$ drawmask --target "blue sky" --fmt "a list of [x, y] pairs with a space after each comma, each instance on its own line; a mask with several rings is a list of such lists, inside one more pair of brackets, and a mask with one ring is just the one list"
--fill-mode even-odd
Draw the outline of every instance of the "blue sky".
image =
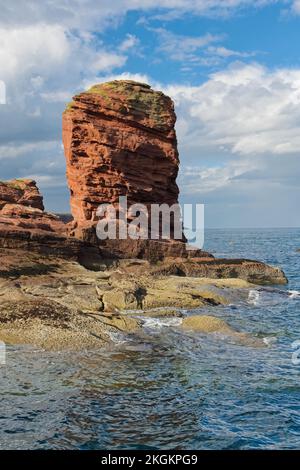
[[300, 194], [299, 180], [300, 176], [299, 154], [300, 142], [300, 0], [72, 0], [12, 0], [8, 2], [0, 0], [0, 79], [6, 83], [7, 105], [0, 104], [0, 178], [34, 177], [42, 190], [48, 210], [65, 212], [69, 210], [69, 197], [65, 179], [65, 164], [61, 142], [61, 115], [67, 101], [76, 93], [95, 83], [115, 78], [130, 78], [149, 82], [155, 88], [163, 90], [174, 99], [178, 118], [177, 127], [181, 165], [179, 180], [182, 202], [198, 202], [206, 204], [206, 224], [210, 227], [300, 226], [299, 206]]

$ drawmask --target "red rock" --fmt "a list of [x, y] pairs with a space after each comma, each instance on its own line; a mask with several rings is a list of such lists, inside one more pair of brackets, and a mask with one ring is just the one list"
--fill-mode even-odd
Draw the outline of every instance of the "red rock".
[[78, 240], [70, 239], [67, 235], [66, 226], [56, 215], [44, 212], [43, 199], [34, 181], [30, 180], [13, 180], [6, 182], [0, 182], [0, 247], [16, 249], [23, 249], [37, 251], [43, 254], [70, 257], [76, 259], [84, 245]]
[[17, 179], [5, 182], [0, 182], [0, 207], [1, 209], [6, 203], [19, 204], [24, 206], [28, 206], [42, 210], [44, 210], [43, 199], [36, 185], [35, 181], [28, 179]]
[[164, 203], [170, 206], [178, 201], [178, 188], [176, 181], [179, 164], [176, 135], [174, 127], [176, 119], [172, 100], [161, 92], [154, 91], [147, 85], [130, 81], [114, 81], [92, 87], [91, 89], [74, 97], [73, 102], [69, 104], [63, 116], [63, 139], [67, 164], [67, 177], [71, 193], [71, 209], [74, 219], [74, 230], [73, 234], [85, 239], [90, 239], [89, 228], [94, 228], [97, 220], [96, 211], [99, 205], [103, 203], [117, 204], [120, 196], [127, 196], [129, 205], [140, 202], [147, 206], [154, 203]]

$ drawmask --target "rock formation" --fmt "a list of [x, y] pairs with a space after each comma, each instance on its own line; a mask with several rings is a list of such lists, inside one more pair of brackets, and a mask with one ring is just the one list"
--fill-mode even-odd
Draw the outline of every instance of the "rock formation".
[[[26, 343], [52, 349], [71, 349], [98, 348], [111, 341], [111, 333], [123, 331], [137, 335], [144, 341], [143, 322], [140, 317], [172, 316], [177, 320], [181, 316], [180, 331], [209, 333], [219, 331], [242, 344], [260, 346], [262, 342], [244, 332], [237, 332], [221, 320], [210, 316], [185, 316], [181, 309], [224, 305], [230, 302], [230, 291], [234, 288], [247, 299], [252, 284], [285, 284], [287, 280], [282, 270], [257, 261], [216, 259], [211, 255], [200, 250], [188, 251], [184, 240], [123, 239], [99, 241], [95, 234], [97, 207], [104, 203], [114, 204], [118, 208], [119, 196], [127, 196], [129, 205], [136, 203], [173, 205], [178, 199], [176, 180], [179, 163], [174, 125], [176, 118], [172, 101], [160, 92], [153, 91], [149, 86], [129, 81], [116, 81], [93, 87], [88, 91], [77, 95], [64, 113], [63, 124], [63, 137], [67, 162], [67, 175], [71, 193], [71, 207], [74, 220], [67, 224], [58, 216], [44, 211], [43, 199], [34, 181], [29, 179], [0, 182], [0, 340], [13, 344]], [[129, 312], [139, 310], [139, 318]], [[126, 227], [131, 221], [129, 214], [125, 221]]]
[[[152, 204], [166, 204], [170, 206], [178, 202], [178, 188], [176, 181], [179, 165], [176, 134], [174, 128], [176, 117], [172, 100], [161, 92], [155, 91], [148, 85], [126, 80], [110, 82], [94, 86], [87, 91], [75, 96], [65, 111], [63, 117], [63, 139], [67, 164], [67, 176], [71, 194], [71, 209], [74, 219], [73, 234], [78, 237], [90, 241], [93, 236], [97, 219], [96, 212], [100, 204], [109, 203], [118, 207], [119, 196], [127, 196], [128, 205], [141, 203], [148, 207]], [[151, 257], [151, 242], [130, 243], [119, 240], [118, 243], [101, 243], [102, 250], [106, 244], [106, 251], [117, 252], [118, 256], [129, 256], [132, 249], [134, 256], [142, 255]], [[171, 255], [181, 256], [185, 254], [185, 245], [179, 241], [170, 246], [155, 244], [155, 250], [161, 251], [162, 246]]]
[[71, 193], [71, 210], [78, 228], [94, 221], [97, 208], [101, 203], [117, 203], [119, 196], [128, 196], [128, 204], [139, 203], [166, 203], [171, 205], [178, 200], [178, 189], [176, 182], [179, 164], [176, 137], [174, 126], [176, 118], [172, 101], [161, 92], [153, 91], [148, 85], [127, 81], [115, 81], [94, 86], [89, 90], [74, 97], [73, 102], [68, 105], [63, 117], [63, 139], [67, 161], [67, 176]]
[[27, 206], [44, 211], [43, 199], [36, 185], [35, 181], [28, 179], [16, 179], [11, 181], [3, 182], [0, 181], [0, 211], [5, 206], [9, 204], [16, 205]]
[[56, 255], [60, 254], [69, 257], [73, 257], [77, 258], [81, 243], [75, 239], [71, 239], [67, 237], [65, 224], [55, 215], [44, 211], [43, 199], [36, 185], [35, 181], [28, 179], [17, 179], [0, 183], [0, 247], [11, 248], [23, 248], [31, 250], [35, 250], [45, 254], [51, 253]]
[[[176, 179], [179, 164], [176, 137], [174, 126], [176, 118], [172, 101], [162, 93], [153, 91], [148, 85], [127, 81], [115, 81], [93, 87], [88, 91], [77, 96], [64, 113], [63, 124], [63, 136], [67, 160], [67, 173], [71, 194], [71, 204], [74, 220], [68, 225], [59, 217], [44, 211], [43, 199], [34, 181], [27, 179], [0, 182], [0, 248], [2, 265], [7, 252], [8, 258], [19, 251], [37, 253], [40, 258], [50, 256], [65, 262], [66, 258], [77, 262], [92, 271], [104, 271], [113, 266], [119, 270], [123, 258], [134, 258], [134, 266], [148, 262], [135, 275], [139, 276], [150, 269], [149, 262], [164, 261], [154, 268], [154, 276], [167, 276], [225, 278], [240, 278], [259, 284], [288, 282], [282, 270], [255, 261], [241, 260], [219, 260], [200, 250], [187, 250], [184, 240], [141, 240], [123, 239], [99, 241], [95, 235], [96, 213], [99, 203], [111, 203], [117, 206], [119, 196], [127, 196], [129, 204], [142, 202], [147, 206], [153, 203], [164, 203], [170, 206], [177, 202], [178, 194]], [[27, 269], [39, 272], [40, 263], [34, 264]], [[13, 269], [12, 274], [3, 273], [4, 278], [18, 272]], [[127, 276], [127, 267], [123, 275]]]

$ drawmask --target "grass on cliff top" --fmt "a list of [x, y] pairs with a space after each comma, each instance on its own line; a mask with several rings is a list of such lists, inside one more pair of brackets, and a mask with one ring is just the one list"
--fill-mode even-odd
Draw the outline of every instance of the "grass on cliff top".
[[18, 189], [22, 190], [24, 187], [24, 183], [26, 183], [27, 179], [23, 179], [19, 178], [12, 181], [0, 181], [0, 183], [6, 186], [10, 187], [14, 189]]
[[73, 109], [73, 108], [75, 104], [76, 103], [72, 100], [71, 102], [67, 103], [66, 107], [64, 111], [65, 112]]
[[[149, 85], [128, 80], [117, 80], [109, 82], [101, 84], [97, 84], [88, 89], [86, 93], [99, 95], [104, 98], [108, 105], [112, 103], [112, 98], [110, 94], [113, 93], [124, 97], [124, 100], [128, 105], [129, 110], [141, 112], [148, 115], [150, 119], [154, 121], [155, 125], [159, 126], [164, 124], [163, 116], [165, 112], [165, 109], [167, 104], [165, 95], [159, 91], [153, 91]], [[127, 110], [125, 105], [120, 108], [121, 113], [126, 114]]]

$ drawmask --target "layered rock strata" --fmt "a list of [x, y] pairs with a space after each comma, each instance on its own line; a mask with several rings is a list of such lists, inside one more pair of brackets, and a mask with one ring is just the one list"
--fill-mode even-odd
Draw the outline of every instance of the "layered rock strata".
[[68, 237], [65, 224], [55, 215], [44, 211], [43, 198], [38, 189], [35, 181], [28, 179], [17, 179], [9, 181], [0, 182], [0, 247], [16, 249], [23, 249], [37, 251], [43, 254], [51, 254], [58, 256], [72, 257], [77, 260], [83, 244], [78, 240]]
[[[110, 204], [115, 207], [118, 215], [120, 197], [126, 196], [128, 205], [141, 204], [147, 206], [149, 219], [149, 231], [153, 227], [150, 208], [151, 204], [165, 204], [170, 207], [178, 202], [178, 187], [176, 182], [179, 166], [179, 161], [175, 128], [176, 117], [172, 100], [161, 92], [155, 91], [148, 85], [127, 80], [110, 82], [94, 86], [87, 91], [75, 96], [65, 111], [63, 117], [63, 139], [67, 164], [67, 175], [71, 196], [71, 209], [74, 219], [72, 234], [84, 240], [96, 242], [95, 227], [97, 220], [97, 210], [100, 204]], [[144, 252], [144, 256], [151, 257], [157, 250], [161, 252], [165, 249], [168, 256], [188, 256], [182, 238], [178, 241], [173, 240], [168, 247], [166, 242], [160, 248], [156, 240], [145, 243], [142, 239], [139, 243], [111, 242], [99, 242], [100, 248], [105, 252], [110, 251], [121, 257], [133, 257], [139, 252]], [[171, 220], [171, 239], [174, 238], [174, 220]], [[129, 224], [132, 218], [127, 212], [126, 220]], [[159, 239], [161, 234], [161, 226], [156, 233]]]

